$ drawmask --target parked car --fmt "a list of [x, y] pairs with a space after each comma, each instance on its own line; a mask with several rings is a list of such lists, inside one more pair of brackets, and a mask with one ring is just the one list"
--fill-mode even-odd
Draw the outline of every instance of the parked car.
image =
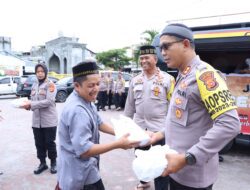
[[57, 89], [56, 100], [58, 102], [65, 102], [68, 96], [70, 95], [74, 88], [73, 79], [73, 77], [67, 77], [60, 79], [56, 84]]
[[0, 79], [0, 95], [2, 95], [15, 94], [16, 92], [17, 84], [20, 80], [20, 77], [18, 76], [1, 76]]
[[[26, 76], [22, 76], [21, 79], [18, 84], [16, 90], [16, 94], [17, 96], [26, 97], [30, 97], [31, 89], [32, 86], [35, 81], [37, 81], [37, 79], [36, 75], [28, 75]], [[54, 77], [50, 77], [49, 75], [48, 79], [55, 83], [59, 80], [58, 79]]]

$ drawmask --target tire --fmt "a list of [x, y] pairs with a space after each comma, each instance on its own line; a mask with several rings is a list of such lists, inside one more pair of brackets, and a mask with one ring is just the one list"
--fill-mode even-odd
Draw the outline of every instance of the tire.
[[232, 147], [234, 143], [234, 139], [230, 141], [219, 153], [220, 154], [224, 154], [228, 152], [229, 152], [229, 151]]
[[56, 101], [59, 102], [65, 102], [68, 96], [68, 94], [64, 91], [58, 91], [56, 97]]

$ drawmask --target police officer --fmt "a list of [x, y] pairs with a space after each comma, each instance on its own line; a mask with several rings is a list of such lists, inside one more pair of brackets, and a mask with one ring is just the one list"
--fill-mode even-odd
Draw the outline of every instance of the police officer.
[[159, 132], [154, 134], [151, 142], [161, 139], [165, 136], [166, 142], [171, 148], [176, 150], [179, 154], [167, 154], [168, 165], [162, 175], [165, 176], [170, 175], [170, 190], [211, 190], [214, 183], [218, 175], [218, 152], [240, 132], [240, 124], [236, 109], [235, 103], [228, 89], [224, 80], [218, 72], [207, 63], [203, 62], [195, 52], [193, 35], [191, 30], [186, 26], [182, 24], [169, 24], [162, 32], [160, 39], [160, 48], [165, 61], [168, 67], [178, 69], [179, 73], [177, 78], [175, 88], [170, 103], [169, 110], [165, 124], [165, 133]]
[[108, 108], [111, 109], [112, 102], [114, 91], [114, 80], [111, 73], [109, 72], [108, 71], [107, 76], [108, 87], [107, 96]]
[[115, 93], [115, 106], [117, 111], [121, 110], [122, 108], [123, 106], [124, 108], [124, 104], [123, 101], [124, 103], [125, 89], [125, 81], [122, 76], [122, 74], [120, 71], [118, 74], [118, 77], [116, 81], [114, 89]]
[[125, 135], [119, 139], [113, 142], [103, 144], [99, 144], [99, 131], [114, 135], [114, 131], [113, 128], [103, 122], [98, 113], [93, 103], [96, 100], [99, 89], [100, 77], [98, 73], [98, 68], [95, 62], [87, 60], [73, 67], [74, 90], [68, 98], [65, 104], [65, 106], [60, 118], [59, 129], [59, 146], [58, 169], [58, 178], [59, 184], [57, 187], [63, 190], [104, 190], [104, 186], [98, 170], [99, 160], [99, 154], [101, 154], [117, 148], [122, 148], [124, 149], [131, 148], [139, 143], [137, 142], [132, 142], [127, 139], [128, 135]]
[[98, 107], [97, 105], [98, 111], [100, 106], [102, 107], [100, 108], [104, 111], [106, 111], [105, 107], [107, 103], [108, 87], [109, 89], [108, 85], [108, 81], [107, 78], [104, 73], [101, 73], [100, 86], [100, 88], [98, 96]]
[[[156, 50], [154, 46], [147, 45], [145, 46], [141, 46], [139, 52], [139, 59], [143, 72], [136, 76], [131, 80], [127, 98], [125, 108], [124, 114], [129, 117], [134, 119], [134, 120], [142, 129], [154, 132], [163, 131], [168, 108], [168, 105], [174, 85], [174, 78], [170, 75], [162, 71], [156, 67], [157, 59]], [[155, 179], [155, 190], [166, 190], [168, 183], [168, 178], [159, 177]], [[149, 183], [142, 182], [138, 184], [136, 189], [140, 190], [149, 187]], [[164, 140], [160, 140], [159, 142], [155, 142], [155, 145], [158, 144], [164, 145], [165, 144]], [[145, 147], [140, 149], [148, 150], [151, 147]]]
[[45, 64], [40, 63], [35, 66], [35, 70], [37, 81], [33, 85], [31, 89], [31, 101], [24, 102], [23, 108], [27, 109], [31, 109], [33, 112], [32, 128], [34, 134], [35, 144], [37, 151], [37, 156], [40, 161], [40, 164], [36, 170], [34, 170], [34, 174], [39, 174], [48, 168], [46, 162], [47, 152], [49, 158], [51, 161], [51, 165], [50, 172], [53, 174], [57, 172], [56, 166], [56, 162], [57, 154], [55, 140], [56, 136], [57, 124], [58, 121], [55, 101], [56, 91], [57, 93], [56, 87], [54, 83], [48, 80], [47, 76], [48, 70]]

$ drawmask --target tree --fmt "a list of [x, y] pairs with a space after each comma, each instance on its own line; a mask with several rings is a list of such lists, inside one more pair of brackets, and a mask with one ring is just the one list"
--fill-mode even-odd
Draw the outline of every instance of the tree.
[[[140, 45], [151, 45], [155, 37], [159, 32], [153, 29], [149, 30], [146, 30], [141, 34], [145, 36], [142, 38], [144, 41], [143, 43], [142, 41]], [[139, 47], [137, 47], [134, 52], [134, 56], [133, 60], [138, 64], [139, 54]], [[138, 65], [137, 66], [138, 68]]]
[[151, 29], [153, 30], [146, 30], [141, 34], [145, 36], [142, 38], [146, 41], [145, 42], [141, 44], [146, 45], [151, 45], [155, 36], [159, 33], [158, 31]]
[[99, 53], [98, 53], [96, 57], [97, 61], [103, 64], [108, 67], [115, 68], [113, 69], [117, 70], [124, 67], [124, 65], [128, 65], [131, 60], [126, 54], [126, 48], [122, 48], [124, 49], [115, 49]]

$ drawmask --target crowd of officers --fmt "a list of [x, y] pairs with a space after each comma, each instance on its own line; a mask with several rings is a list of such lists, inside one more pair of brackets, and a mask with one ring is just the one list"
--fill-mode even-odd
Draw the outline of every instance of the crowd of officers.
[[118, 73], [118, 76], [116, 80], [113, 77], [111, 72], [107, 72], [107, 73], [102, 72], [101, 75], [100, 86], [100, 90], [98, 96], [97, 111], [98, 109], [99, 112], [100, 108], [104, 111], [106, 111], [105, 106], [106, 108], [107, 105], [110, 110], [113, 103], [114, 104], [117, 111], [123, 109], [125, 104], [125, 98], [126, 100], [125, 93], [125, 81], [121, 72]]

